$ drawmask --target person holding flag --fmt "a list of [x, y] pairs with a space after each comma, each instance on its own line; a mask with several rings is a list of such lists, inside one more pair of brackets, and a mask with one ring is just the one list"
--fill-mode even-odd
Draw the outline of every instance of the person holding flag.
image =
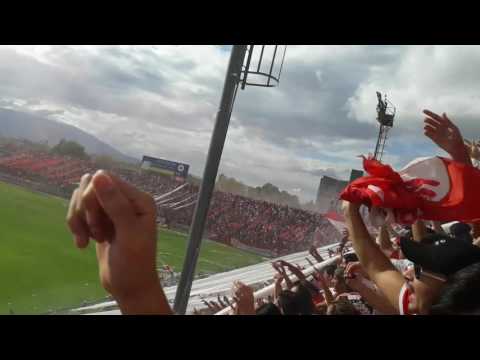
[[403, 255], [415, 264], [408, 274], [402, 274], [393, 266], [391, 261], [372, 240], [359, 213], [360, 205], [365, 204], [372, 208], [383, 207], [387, 220], [394, 222], [412, 222], [419, 218], [431, 220], [474, 220], [480, 218], [479, 198], [472, 187], [480, 182], [480, 171], [474, 169], [459, 130], [444, 113], [442, 117], [426, 109], [425, 128], [425, 135], [453, 157], [451, 159], [437, 158], [423, 160], [423, 166], [418, 166], [420, 160], [397, 173], [388, 166], [371, 159], [364, 159], [365, 169], [369, 175], [354, 181], [342, 192], [341, 197], [344, 201], [344, 213], [354, 249], [366, 274], [378, 287], [399, 314], [421, 314], [476, 313], [480, 308], [479, 284], [480, 274], [480, 249], [473, 244], [453, 239], [444, 234], [437, 234], [435, 238], [423, 239], [417, 242], [402, 238], [400, 244]]
[[452, 159], [437, 157], [415, 159], [400, 171], [396, 172], [391, 167], [372, 158], [364, 158], [363, 165], [368, 175], [357, 179], [349, 184], [341, 193], [340, 198], [347, 201], [367, 205], [371, 210], [370, 214], [373, 222], [379, 225], [383, 223], [413, 224], [417, 220], [451, 221], [455, 220], [467, 222], [472, 222], [480, 220], [480, 194], [475, 189], [480, 182], [480, 170], [473, 167], [470, 157], [460, 132], [445, 113], [441, 116], [425, 109], [425, 134], [441, 148], [451, 155]]

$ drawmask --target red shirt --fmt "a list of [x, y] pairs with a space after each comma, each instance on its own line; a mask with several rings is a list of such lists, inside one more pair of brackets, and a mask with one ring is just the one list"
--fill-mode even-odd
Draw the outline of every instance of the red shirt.
[[400, 251], [398, 250], [393, 251], [390, 255], [390, 259], [400, 259]]
[[399, 304], [398, 302], [399, 308], [399, 314], [402, 315], [415, 315], [411, 313], [409, 311], [409, 306], [410, 300], [409, 298], [412, 293], [409, 287], [407, 282], [405, 282], [400, 291], [399, 298]]

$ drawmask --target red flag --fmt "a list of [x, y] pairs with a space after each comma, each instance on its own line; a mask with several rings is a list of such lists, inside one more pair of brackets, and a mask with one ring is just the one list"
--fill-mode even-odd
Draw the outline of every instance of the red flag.
[[364, 158], [364, 168], [369, 175], [359, 178], [348, 185], [341, 194], [340, 198], [348, 201], [385, 209], [393, 213], [394, 222], [406, 224], [411, 224], [417, 219], [441, 221], [451, 221], [455, 220], [468, 222], [480, 219], [480, 191], [475, 190], [480, 184], [480, 170], [442, 157], [416, 159], [399, 172], [395, 172], [390, 166], [382, 164], [376, 160]]

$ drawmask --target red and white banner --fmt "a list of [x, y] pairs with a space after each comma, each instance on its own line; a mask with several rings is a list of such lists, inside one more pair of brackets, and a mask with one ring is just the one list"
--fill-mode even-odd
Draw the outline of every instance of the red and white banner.
[[480, 185], [480, 170], [442, 157], [432, 157], [415, 159], [399, 172], [395, 172], [390, 166], [382, 164], [376, 160], [364, 158], [364, 168], [368, 175], [351, 182], [341, 193], [340, 198], [355, 203], [361, 203], [373, 208], [385, 210], [386, 221], [404, 224], [411, 224], [417, 219], [441, 221], [451, 221], [455, 220], [468, 222], [480, 219], [480, 192], [476, 187]]

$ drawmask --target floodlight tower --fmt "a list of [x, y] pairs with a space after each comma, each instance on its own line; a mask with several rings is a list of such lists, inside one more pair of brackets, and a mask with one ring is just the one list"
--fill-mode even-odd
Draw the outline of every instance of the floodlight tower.
[[387, 99], [386, 94], [383, 101], [380, 92], [376, 92], [378, 100], [377, 109], [376, 107], [377, 115], [377, 120], [380, 125], [379, 132], [375, 149], [374, 155], [374, 159], [381, 161], [387, 137], [389, 130], [393, 127], [393, 123], [396, 111], [396, 109]]
[[234, 45], [231, 52], [219, 108], [216, 118], [199, 193], [191, 226], [188, 246], [180, 279], [175, 296], [174, 309], [177, 314], [185, 314], [187, 307], [201, 244], [210, 203], [212, 197], [219, 165], [238, 88], [240, 86], [242, 90], [247, 86], [273, 87], [278, 85], [286, 51], [286, 45]]

